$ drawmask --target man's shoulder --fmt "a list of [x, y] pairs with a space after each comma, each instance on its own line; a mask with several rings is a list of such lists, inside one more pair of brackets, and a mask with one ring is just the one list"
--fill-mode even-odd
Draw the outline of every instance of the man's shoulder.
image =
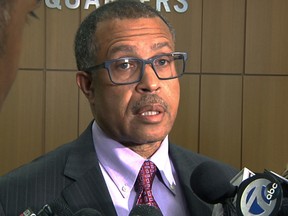
[[32, 178], [36, 175], [38, 177], [45, 173], [45, 175], [50, 172], [55, 172], [59, 171], [63, 171], [63, 168], [72, 152], [80, 153], [78, 149], [82, 148], [83, 139], [88, 135], [86, 135], [88, 128], [81, 136], [73, 141], [66, 143], [51, 151], [42, 155], [28, 163], [21, 166], [11, 171], [0, 178], [0, 188], [2, 183], [8, 180], [11, 181], [16, 178], [21, 178], [25, 179], [28, 178]]
[[177, 164], [178, 167], [185, 167], [185, 169], [189, 170], [193, 170], [199, 165], [204, 162], [210, 161], [209, 162], [217, 163], [220, 168], [221, 166], [223, 170], [227, 172], [232, 177], [239, 171], [234, 167], [233, 166], [218, 160], [216, 160], [207, 156], [197, 153], [182, 147], [174, 144], [170, 144], [169, 152], [170, 156], [172, 159], [173, 163]]
[[73, 144], [72, 143], [68, 143], [56, 149], [37, 158], [28, 163], [21, 166], [0, 177], [0, 189], [8, 180], [10, 185], [13, 181], [18, 181], [19, 178], [22, 181], [28, 180], [37, 176], [37, 178], [41, 178], [41, 174], [47, 173], [45, 174], [46, 176], [50, 169], [52, 173], [53, 172], [54, 172], [61, 169], [61, 164], [65, 164], [69, 152], [73, 146]]
[[178, 145], [176, 145], [172, 143], [170, 143], [169, 152], [170, 156], [171, 156], [176, 159], [176, 158], [182, 161], [189, 163], [195, 163], [197, 164], [205, 161], [212, 160], [212, 159], [206, 156], [185, 148]]
[[72, 144], [67, 144], [40, 157], [8, 173], [0, 178], [0, 204], [7, 204], [2, 206], [7, 215], [18, 215], [28, 207], [34, 210], [40, 210], [41, 206], [59, 197], [63, 188], [72, 183], [70, 179], [65, 178], [63, 170], [66, 162], [68, 153], [72, 146]]
[[56, 149], [8, 173], [0, 178], [0, 215], [1, 213], [1, 203], [6, 205], [2, 207], [4, 212], [8, 215], [20, 215], [19, 211], [24, 211], [28, 204], [31, 209], [40, 210], [44, 204], [50, 203], [62, 196], [62, 192], [74, 184], [77, 179], [94, 168], [97, 160], [90, 131], [90, 129], [88, 129], [75, 140], [66, 144], [62, 145]]

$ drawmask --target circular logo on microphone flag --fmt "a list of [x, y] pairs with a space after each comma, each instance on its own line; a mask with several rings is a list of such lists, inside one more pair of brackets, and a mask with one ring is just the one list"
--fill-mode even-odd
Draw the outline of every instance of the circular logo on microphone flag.
[[276, 179], [271, 176], [267, 174], [255, 174], [255, 175], [247, 179], [240, 184], [239, 189], [237, 195], [237, 199], [236, 204], [237, 214], [241, 216], [272, 216], [277, 214], [281, 206], [283, 194], [282, 188], [280, 183]]

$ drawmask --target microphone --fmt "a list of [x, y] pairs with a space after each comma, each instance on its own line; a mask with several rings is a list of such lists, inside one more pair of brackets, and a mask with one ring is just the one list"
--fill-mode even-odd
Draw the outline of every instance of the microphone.
[[163, 216], [160, 210], [157, 208], [156, 207], [143, 204], [141, 205], [137, 205], [134, 207], [133, 208], [129, 214], [129, 216]]
[[284, 197], [283, 199], [281, 208], [277, 215], [278, 216], [287, 216], [288, 214], [288, 197]]
[[[272, 216], [277, 215], [278, 212], [285, 212], [280, 216], [285, 215], [287, 208], [284, 208], [285, 201], [282, 205], [282, 201], [283, 193], [282, 186], [279, 181], [272, 172], [267, 171], [262, 174], [255, 174], [246, 168], [245, 168], [230, 181], [229, 177], [225, 173], [219, 164], [212, 162], [204, 162], [198, 166], [192, 174], [190, 181], [193, 191], [197, 194], [199, 198], [208, 203], [212, 204], [221, 203], [223, 207], [221, 210], [214, 208], [213, 215], [234, 215], [241, 216], [245, 215], [256, 216]], [[215, 209], [219, 211], [215, 213]], [[214, 179], [211, 181], [211, 176]]]
[[55, 215], [51, 208], [47, 203], [46, 206], [45, 204], [37, 214], [37, 216], [53, 216]]
[[72, 215], [75, 216], [102, 216], [102, 214], [98, 211], [94, 209], [89, 208], [85, 208], [83, 209], [82, 209], [78, 211], [74, 214]]
[[[73, 214], [72, 212], [66, 203], [62, 198], [58, 198], [49, 205], [45, 205], [48, 207], [49, 207], [52, 213], [52, 215], [51, 216], [71, 216]], [[39, 216], [40, 216], [40, 212], [36, 215]], [[47, 215], [49, 216], [50, 216], [49, 214]], [[42, 215], [45, 216], [47, 216], [46, 215]]]
[[22, 213], [18, 216], [36, 216], [36, 214], [29, 208], [27, 209]]
[[220, 166], [219, 164], [210, 161], [206, 161], [197, 166], [193, 172], [190, 179], [190, 184], [193, 190], [197, 195], [201, 199], [206, 202], [210, 204], [222, 203], [228, 198], [234, 197], [237, 191], [237, 187], [236, 187], [230, 183], [230, 179]]
[[272, 216], [277, 215], [279, 211], [282, 204], [283, 193], [281, 185], [277, 179], [270, 174], [266, 173], [258, 173], [244, 181], [240, 184], [239, 189], [237, 194], [236, 207], [237, 213], [239, 216], [250, 215]]
[[37, 213], [34, 213], [30, 208], [26, 209], [23, 213], [20, 214], [20, 216], [69, 216], [73, 215], [73, 213], [69, 208], [65, 201], [61, 198], [55, 199], [52, 203], [44, 205]]
[[237, 192], [237, 185], [241, 182], [243, 178], [250, 175], [250, 171], [245, 169], [238, 173], [233, 179], [234, 185], [230, 183], [230, 177], [223, 170], [220, 164], [210, 161], [206, 161], [197, 166], [193, 172], [190, 179], [190, 184], [192, 189], [199, 198], [204, 201], [210, 204], [217, 204], [219, 203], [223, 205], [215, 205], [213, 211], [212, 216], [237, 216], [236, 207], [234, 198]]
[[[287, 216], [288, 214], [288, 180], [286, 176], [285, 177], [285, 171], [282, 176], [272, 171], [265, 170], [264, 172], [268, 172], [267, 173], [272, 175], [281, 183], [283, 194], [283, 198], [281, 207], [277, 215], [278, 216]], [[288, 171], [287, 169], [286, 172]], [[286, 175], [288, 174], [287, 172]]]

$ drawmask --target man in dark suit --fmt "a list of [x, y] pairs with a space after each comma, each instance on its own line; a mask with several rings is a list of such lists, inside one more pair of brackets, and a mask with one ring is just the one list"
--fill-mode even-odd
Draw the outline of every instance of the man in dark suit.
[[[84, 20], [77, 33], [75, 41], [75, 54], [79, 71], [77, 75], [77, 84], [89, 101], [93, 115], [95, 119], [79, 138], [8, 174], [0, 179], [0, 215], [18, 215], [28, 207], [37, 211], [46, 203], [65, 203], [72, 213], [84, 208], [92, 208], [97, 210], [103, 215], [111, 216], [116, 215], [128, 215], [135, 205], [142, 204], [155, 206], [166, 216], [184, 215], [207, 216], [212, 214], [212, 206], [198, 199], [191, 189], [190, 182], [190, 175], [198, 164], [211, 159], [183, 149], [169, 142], [168, 135], [173, 125], [177, 113], [180, 91], [178, 78], [183, 74], [187, 55], [182, 52], [174, 52], [174, 31], [170, 24], [156, 11], [150, 7], [137, 1], [129, 0], [120, 0], [101, 6]], [[235, 169], [222, 164], [223, 170], [232, 178], [235, 174]]]

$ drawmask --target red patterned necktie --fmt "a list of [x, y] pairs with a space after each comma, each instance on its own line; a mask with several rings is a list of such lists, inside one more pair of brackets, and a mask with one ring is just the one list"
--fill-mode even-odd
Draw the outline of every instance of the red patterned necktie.
[[157, 171], [157, 168], [155, 164], [151, 161], [145, 161], [142, 166], [139, 173], [137, 178], [135, 188], [136, 186], [136, 190], [139, 194], [138, 201], [137, 199], [136, 205], [146, 204], [147, 205], [153, 206], [159, 208], [152, 194], [152, 184]]

